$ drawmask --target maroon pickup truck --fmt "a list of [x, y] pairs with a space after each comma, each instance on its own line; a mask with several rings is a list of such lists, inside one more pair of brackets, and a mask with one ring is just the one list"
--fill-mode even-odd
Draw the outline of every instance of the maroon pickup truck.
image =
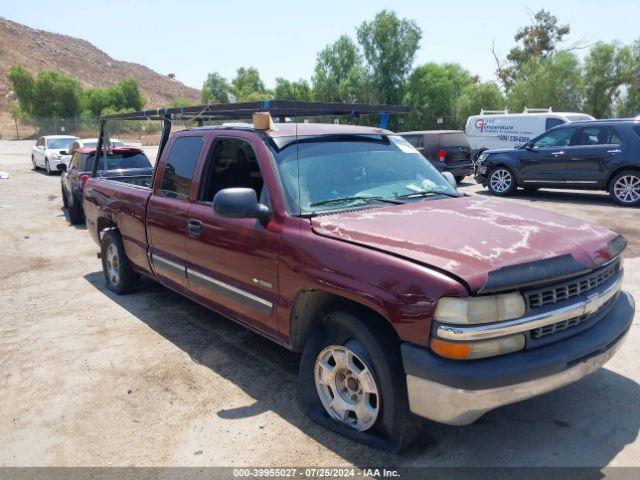
[[133, 291], [139, 275], [147, 276], [301, 355], [299, 380], [304, 406], [314, 420], [346, 436], [377, 447], [399, 450], [414, 438], [420, 426], [419, 417], [454, 425], [467, 425], [491, 409], [542, 394], [575, 381], [598, 369], [619, 349], [633, 319], [634, 299], [622, 290], [624, 237], [566, 216], [480, 196], [463, 196], [405, 139], [381, 128], [305, 123], [283, 123], [262, 131], [249, 125], [198, 127], [173, 133], [161, 149], [150, 188], [101, 177], [88, 179], [83, 200], [88, 230], [99, 246], [107, 287], [119, 294]]

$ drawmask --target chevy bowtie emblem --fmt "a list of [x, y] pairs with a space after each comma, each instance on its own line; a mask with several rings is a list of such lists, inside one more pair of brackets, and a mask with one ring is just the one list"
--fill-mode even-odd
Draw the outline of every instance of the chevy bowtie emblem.
[[599, 294], [595, 293], [595, 294], [588, 295], [586, 301], [585, 300], [584, 313], [586, 315], [590, 315], [598, 311], [602, 305], [602, 300]]

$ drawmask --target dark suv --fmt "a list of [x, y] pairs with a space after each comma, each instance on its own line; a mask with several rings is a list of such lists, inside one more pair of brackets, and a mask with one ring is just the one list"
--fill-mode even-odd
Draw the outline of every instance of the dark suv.
[[402, 132], [398, 133], [410, 143], [441, 172], [447, 171], [454, 175], [457, 182], [460, 182], [465, 176], [473, 174], [472, 150], [464, 132], [457, 130], [433, 130], [429, 131], [422, 131]]
[[503, 196], [512, 194], [518, 186], [530, 191], [540, 188], [553, 188], [607, 190], [616, 203], [626, 206], [636, 206], [640, 204], [640, 119], [624, 119], [620, 120], [601, 120], [571, 123], [553, 128], [516, 149], [486, 151], [480, 155], [476, 169], [475, 181], [487, 187], [492, 194]]

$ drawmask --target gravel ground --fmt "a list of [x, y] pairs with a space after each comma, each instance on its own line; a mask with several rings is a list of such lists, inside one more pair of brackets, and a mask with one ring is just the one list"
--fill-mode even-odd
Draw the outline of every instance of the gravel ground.
[[[0, 142], [0, 169], [12, 174], [9, 180], [0, 180], [0, 404], [0, 466], [359, 466], [384, 465], [407, 466], [640, 466], [640, 385], [638, 318], [624, 347], [606, 367], [574, 385], [541, 397], [493, 411], [468, 428], [425, 423], [420, 440], [400, 455], [374, 450], [336, 436], [308, 420], [302, 412], [296, 388], [297, 356], [147, 280], [137, 294], [118, 297], [105, 289], [96, 246], [82, 227], [70, 226], [61, 207], [59, 177], [32, 170], [29, 157], [31, 142]], [[630, 242], [626, 263], [625, 288], [640, 299], [640, 210], [615, 207], [604, 194], [542, 191], [536, 194], [519, 194], [506, 201], [529, 204], [599, 223], [626, 235]], [[478, 186], [467, 182], [461, 190], [475, 194], [487, 194]]]

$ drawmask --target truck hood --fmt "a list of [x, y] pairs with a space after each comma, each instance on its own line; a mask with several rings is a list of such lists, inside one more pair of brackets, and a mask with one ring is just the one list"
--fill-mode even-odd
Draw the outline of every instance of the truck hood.
[[[528, 264], [558, 257], [570, 260], [566, 263], [586, 269], [596, 268], [614, 256], [608, 244], [618, 235], [609, 230], [587, 224], [577, 219], [548, 211], [478, 196], [425, 201], [400, 205], [321, 216], [312, 218], [312, 229], [317, 234], [388, 252], [451, 274], [465, 282], [472, 291], [480, 291], [487, 283], [490, 272], [518, 265]], [[554, 272], [567, 274], [572, 272]]]

